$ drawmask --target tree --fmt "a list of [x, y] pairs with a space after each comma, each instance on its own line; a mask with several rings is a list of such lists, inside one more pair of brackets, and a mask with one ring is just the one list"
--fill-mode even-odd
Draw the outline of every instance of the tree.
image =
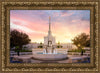
[[85, 33], [81, 33], [81, 34], [77, 36], [73, 39], [72, 40], [74, 45], [75, 45], [79, 48], [77, 49], [81, 49], [85, 47], [89, 47], [90, 45], [90, 36]]
[[11, 47], [18, 46], [19, 46], [20, 51], [21, 50], [23, 45], [29, 44], [28, 43], [32, 40], [30, 40], [28, 35], [26, 33], [20, 32], [16, 30], [12, 30], [10, 33], [10, 45]]

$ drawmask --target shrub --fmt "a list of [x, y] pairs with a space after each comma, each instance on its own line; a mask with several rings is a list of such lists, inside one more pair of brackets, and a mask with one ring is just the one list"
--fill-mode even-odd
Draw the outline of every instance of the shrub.
[[81, 51], [85, 52], [87, 50], [81, 49], [74, 49], [76, 50], [71, 50], [67, 52], [83, 52]]
[[[20, 52], [33, 52], [30, 50], [26, 50], [22, 49], [24, 50], [20, 50]], [[14, 51], [17, 52], [17, 50]]]

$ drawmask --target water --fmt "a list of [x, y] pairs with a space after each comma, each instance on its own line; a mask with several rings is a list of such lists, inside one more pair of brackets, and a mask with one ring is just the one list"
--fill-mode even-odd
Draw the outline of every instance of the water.
[[46, 52], [46, 49], [44, 49], [42, 54], [53, 54], [58, 54], [56, 50], [53, 50], [53, 53], [52, 52], [52, 50], [49, 50], [49, 53]]
[[[45, 53], [39, 52], [36, 54], [47, 54], [49, 53]], [[62, 53], [56, 53], [57, 54], [64, 54]], [[56, 54], [54, 53], [52, 53], [52, 54]], [[50, 53], [50, 54], [51, 54], [51, 53]]]

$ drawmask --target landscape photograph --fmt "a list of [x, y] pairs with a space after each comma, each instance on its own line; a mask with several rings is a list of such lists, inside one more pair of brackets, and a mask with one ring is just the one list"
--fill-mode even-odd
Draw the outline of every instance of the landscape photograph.
[[90, 45], [90, 10], [10, 10], [10, 63], [90, 63], [91, 50]]

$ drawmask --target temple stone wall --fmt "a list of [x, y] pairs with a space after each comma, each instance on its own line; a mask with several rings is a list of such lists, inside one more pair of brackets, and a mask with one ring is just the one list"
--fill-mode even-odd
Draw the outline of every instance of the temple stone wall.
[[[44, 37], [44, 45], [48, 45], [48, 40], [49, 42], [48, 36], [46, 37]], [[51, 36], [53, 37], [50, 37], [51, 42], [52, 40], [52, 45], [55, 45], [55, 37]]]

